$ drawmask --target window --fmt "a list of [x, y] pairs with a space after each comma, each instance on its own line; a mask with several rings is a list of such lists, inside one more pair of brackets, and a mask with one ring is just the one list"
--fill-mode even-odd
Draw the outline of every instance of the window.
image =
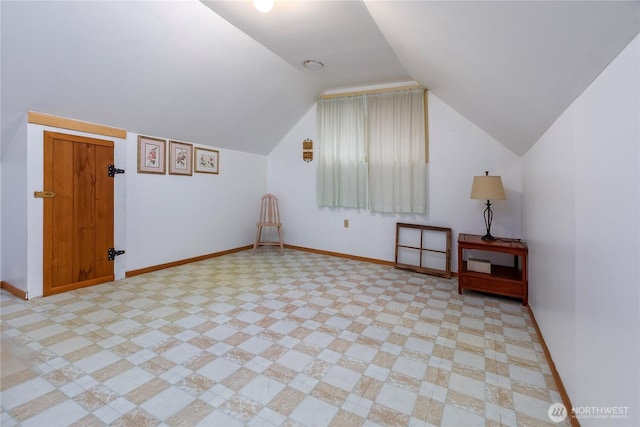
[[318, 151], [317, 190], [317, 198], [319, 206], [363, 208], [367, 207], [367, 181], [366, 142], [365, 99], [361, 97], [352, 97], [327, 100], [321, 100], [318, 107], [319, 144]]
[[317, 113], [319, 137], [317, 180], [317, 202], [319, 206], [367, 208], [379, 212], [408, 213], [426, 213], [426, 153], [425, 90], [421, 90], [381, 93], [319, 100]]

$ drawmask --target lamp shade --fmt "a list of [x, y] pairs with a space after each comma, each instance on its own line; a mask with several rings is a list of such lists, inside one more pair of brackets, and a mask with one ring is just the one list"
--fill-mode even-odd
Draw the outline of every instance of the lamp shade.
[[490, 176], [475, 176], [473, 181], [470, 198], [472, 199], [491, 200], [506, 200], [506, 196], [500, 176]]

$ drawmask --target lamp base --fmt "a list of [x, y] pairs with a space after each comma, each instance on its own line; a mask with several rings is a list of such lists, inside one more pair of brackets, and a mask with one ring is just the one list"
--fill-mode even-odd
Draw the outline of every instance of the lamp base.
[[492, 222], [493, 214], [491, 209], [491, 205], [490, 200], [487, 200], [486, 204], [486, 208], [483, 214], [486, 228], [486, 234], [480, 239], [487, 241], [493, 241], [497, 240], [496, 238], [491, 235], [490, 231]]

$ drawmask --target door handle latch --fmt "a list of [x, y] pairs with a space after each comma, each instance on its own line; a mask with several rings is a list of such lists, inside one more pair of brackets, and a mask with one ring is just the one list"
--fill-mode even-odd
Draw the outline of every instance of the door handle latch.
[[51, 191], [34, 191], [34, 198], [52, 198], [56, 196], [56, 193]]

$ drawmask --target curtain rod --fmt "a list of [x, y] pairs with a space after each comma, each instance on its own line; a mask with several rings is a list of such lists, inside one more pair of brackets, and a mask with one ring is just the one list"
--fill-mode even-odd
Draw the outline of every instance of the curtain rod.
[[366, 90], [346, 92], [328, 94], [319, 96], [321, 100], [326, 99], [333, 99], [343, 97], [351, 97], [372, 94], [390, 93], [393, 92], [406, 91], [418, 89], [426, 89], [419, 84], [410, 85], [400, 86]]

